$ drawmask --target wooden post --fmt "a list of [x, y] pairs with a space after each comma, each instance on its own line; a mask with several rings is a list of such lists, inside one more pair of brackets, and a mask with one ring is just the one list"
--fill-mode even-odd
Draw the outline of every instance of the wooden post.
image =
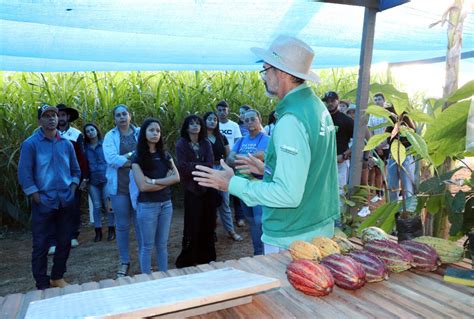
[[[366, 111], [368, 104], [368, 100], [370, 81], [370, 71], [372, 58], [376, 17], [377, 10], [372, 8], [365, 8], [363, 31], [362, 37], [360, 61], [356, 104], [357, 106], [355, 118], [351, 159], [349, 179], [349, 189], [351, 193], [355, 186], [360, 184], [362, 170], [364, 141], [366, 129], [368, 121]], [[354, 220], [357, 213], [355, 209], [350, 209]]]

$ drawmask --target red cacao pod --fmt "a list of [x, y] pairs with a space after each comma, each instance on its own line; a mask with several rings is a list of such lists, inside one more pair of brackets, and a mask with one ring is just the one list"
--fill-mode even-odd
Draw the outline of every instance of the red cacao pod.
[[331, 272], [334, 278], [336, 285], [340, 287], [345, 289], [349, 289], [353, 290], [361, 288], [365, 284], [366, 280], [366, 274], [364, 269], [361, 264], [360, 264], [350, 257], [339, 254], [332, 254], [322, 259], [321, 264], [327, 267]]
[[294, 288], [308, 295], [315, 296], [323, 296], [327, 295], [332, 291], [334, 284], [334, 279], [329, 270], [325, 267], [313, 261], [304, 259], [298, 259], [300, 260], [293, 261], [288, 265], [286, 271], [288, 280]]
[[383, 260], [388, 269], [392, 272], [401, 272], [409, 269], [412, 265], [413, 261], [413, 257], [411, 253], [400, 245], [392, 241], [388, 240], [372, 240], [364, 245], [364, 249], [374, 254], [378, 257]]
[[366, 282], [376, 282], [388, 279], [388, 270], [386, 267], [384, 262], [378, 257], [372, 253], [365, 251], [355, 251], [348, 254], [348, 256], [352, 258], [356, 261], [360, 263], [364, 269], [366, 273]]
[[410, 252], [413, 256], [413, 261], [412, 265], [418, 270], [428, 271], [432, 271], [436, 270], [441, 263], [440, 259], [435, 249], [430, 246], [426, 244], [417, 242], [412, 240], [401, 241], [400, 245]]

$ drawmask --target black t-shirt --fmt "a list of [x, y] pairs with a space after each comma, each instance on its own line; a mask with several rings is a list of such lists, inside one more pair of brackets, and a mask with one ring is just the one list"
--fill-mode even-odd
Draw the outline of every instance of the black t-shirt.
[[339, 111], [331, 115], [336, 131], [337, 156], [346, 151], [349, 147], [350, 140], [353, 136], [354, 123], [353, 119], [343, 113]]
[[[389, 138], [387, 138], [387, 141], [391, 147], [393, 140], [398, 138], [402, 145], [404, 145], [406, 148], [411, 146], [411, 144], [406, 137], [402, 136], [399, 136], [399, 132], [392, 140], [389, 136]], [[410, 127], [409, 120], [409, 119], [406, 112], [402, 112], [403, 119], [401, 122], [401, 126]], [[392, 132], [394, 128], [393, 126], [387, 126], [385, 132], [389, 133], [393, 133]], [[395, 114], [396, 112], [393, 106], [386, 109]], [[390, 117], [394, 123], [396, 123], [398, 119], [394, 116], [390, 116]]]
[[229, 145], [227, 138], [223, 135], [221, 135], [222, 139], [216, 136], [216, 139], [214, 143], [209, 139], [210, 144], [211, 143], [214, 156], [214, 161], [218, 162], [221, 159], [225, 159], [225, 146]]
[[[151, 154], [150, 164], [153, 164], [147, 169], [141, 168], [145, 176], [149, 178], [154, 179], [162, 178], [166, 177], [167, 173], [170, 168], [169, 160], [170, 162], [171, 158], [169, 153], [165, 153], [165, 159], [162, 159], [159, 153], [156, 152]], [[140, 192], [138, 198], [138, 202], [163, 202], [171, 199], [171, 191], [169, 186], [161, 190], [153, 192]], [[135, 154], [132, 159], [132, 163], [138, 164], [137, 156]]]

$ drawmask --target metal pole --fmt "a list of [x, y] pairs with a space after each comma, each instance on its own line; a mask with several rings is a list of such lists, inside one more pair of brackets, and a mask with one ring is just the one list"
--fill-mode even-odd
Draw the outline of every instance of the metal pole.
[[[374, 38], [375, 26], [377, 10], [370, 8], [365, 8], [364, 20], [359, 68], [359, 72], [356, 104], [357, 106], [355, 118], [352, 149], [352, 153], [350, 165], [349, 184], [349, 189], [351, 193], [355, 186], [360, 184], [361, 178], [363, 159], [364, 138], [368, 121], [366, 111], [368, 104], [368, 100], [370, 81], [370, 71], [372, 58]], [[351, 212], [354, 219], [357, 212], [353, 208]]]

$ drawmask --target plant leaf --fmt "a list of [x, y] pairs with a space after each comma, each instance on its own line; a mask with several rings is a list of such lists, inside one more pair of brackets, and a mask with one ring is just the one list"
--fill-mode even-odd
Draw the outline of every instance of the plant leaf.
[[418, 110], [414, 110], [409, 112], [409, 117], [415, 121], [420, 123], [429, 123], [433, 121], [434, 119], [434, 117], [430, 116], [431, 115], [425, 113]]
[[424, 159], [426, 159], [430, 162], [432, 162], [432, 160], [430, 157], [427, 144], [421, 136], [409, 129], [405, 129], [404, 128], [403, 133], [406, 137], [412, 146], [416, 153]]
[[364, 149], [364, 151], [366, 151], [371, 150], [375, 148], [379, 145], [390, 136], [390, 133], [383, 133], [381, 134], [373, 135], [369, 140], [366, 145]]
[[462, 192], [464, 191], [459, 191], [454, 197], [451, 208], [451, 211], [454, 213], [462, 213], [463, 209], [464, 211], [466, 200], [466, 193]]
[[379, 106], [375, 105], [369, 105], [366, 110], [366, 113], [369, 114], [379, 117], [382, 117], [386, 119], [393, 125], [393, 122], [390, 116], [391, 116], [391, 113], [387, 110]]
[[441, 200], [443, 195], [432, 195], [434, 196], [430, 196], [426, 204], [426, 207], [429, 213], [434, 214], [438, 213], [442, 207], [441, 206], [442, 200]]
[[387, 216], [391, 215], [393, 210], [394, 212], [398, 211], [399, 203], [395, 202], [390, 202], [384, 204], [379, 207], [366, 219], [361, 224], [358, 228], [357, 232], [359, 233], [364, 229], [368, 227], [375, 226], [381, 224], [386, 220]]
[[474, 80], [471, 80], [455, 91], [447, 98], [447, 102], [451, 103], [455, 102], [472, 97], [474, 94]]
[[395, 139], [392, 143], [390, 148], [391, 156], [392, 154], [392, 159], [396, 161], [396, 163], [401, 167], [406, 158], [406, 151], [405, 147], [399, 140]]
[[448, 172], [441, 175], [432, 177], [424, 181], [419, 185], [418, 190], [421, 193], [433, 194], [433, 195], [442, 193], [445, 189], [446, 185], [445, 186], [444, 181], [451, 179], [452, 177], [461, 167], [460, 167]]

